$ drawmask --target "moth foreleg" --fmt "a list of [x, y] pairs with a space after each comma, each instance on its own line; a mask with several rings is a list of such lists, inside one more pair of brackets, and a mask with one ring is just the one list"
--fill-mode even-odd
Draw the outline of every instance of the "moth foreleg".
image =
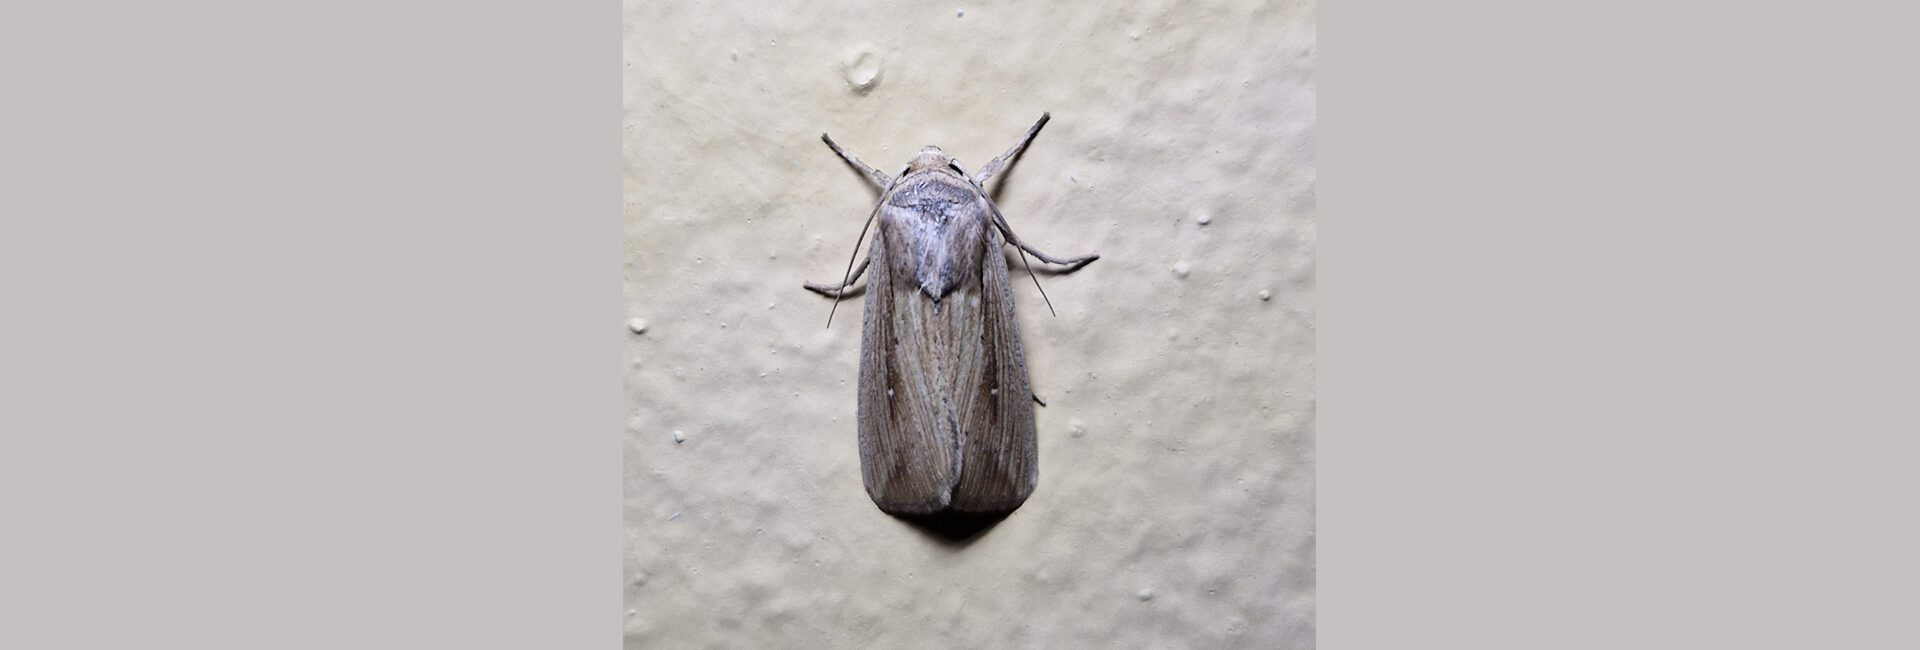
[[839, 156], [849, 164], [863, 173], [872, 182], [883, 191], [890, 186], [892, 181], [889, 176], [866, 164], [840, 147], [824, 132], [821, 139]]
[[[848, 289], [866, 272], [871, 258], [861, 260], [858, 266], [844, 282], [837, 285], [822, 283], [804, 283], [804, 288], [829, 297], [843, 297], [860, 291]], [[864, 290], [863, 286], [860, 290]]]
[[973, 179], [975, 183], [983, 186], [994, 175], [1001, 171], [1028, 146], [1042, 128], [1050, 120], [1050, 113], [1043, 113], [1042, 117], [1033, 124], [1018, 143], [977, 171]]

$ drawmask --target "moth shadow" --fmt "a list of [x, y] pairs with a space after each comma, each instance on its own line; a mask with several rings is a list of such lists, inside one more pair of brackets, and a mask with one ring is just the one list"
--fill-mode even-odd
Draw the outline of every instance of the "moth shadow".
[[927, 536], [947, 546], [966, 547], [1011, 514], [1012, 510], [996, 512], [969, 512], [945, 511], [923, 515], [891, 515], [911, 525]]

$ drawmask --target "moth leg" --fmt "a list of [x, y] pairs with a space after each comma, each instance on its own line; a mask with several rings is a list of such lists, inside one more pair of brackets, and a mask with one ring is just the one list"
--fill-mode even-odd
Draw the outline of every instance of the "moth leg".
[[1043, 407], [1048, 405], [1037, 395], [1031, 395], [1034, 402]]
[[883, 191], [890, 186], [892, 181], [886, 174], [866, 164], [837, 145], [827, 134], [823, 133], [821, 138], [834, 152], [848, 163], [863, 173], [872, 182]]
[[856, 269], [846, 281], [836, 286], [824, 283], [807, 283], [802, 286], [807, 289], [828, 297], [841, 297], [856, 292], [848, 290], [866, 271], [870, 262], [870, 258], [861, 261]]
[[1022, 242], [1015, 242], [1016, 246], [1025, 251], [1032, 254], [1043, 261], [1052, 264], [1069, 267], [1068, 272], [1078, 269], [1100, 258], [1099, 254], [1090, 254], [1065, 260], [1054, 258]]
[[993, 159], [978, 171], [974, 176], [973, 180], [976, 184], [984, 186], [988, 179], [1004, 169], [1006, 165], [1019, 155], [1037, 135], [1040, 130], [1050, 119], [1050, 113], [1043, 113], [1042, 117], [1031, 126], [1019, 142], [1000, 156]]
[[1005, 235], [1008, 241], [1020, 249], [1031, 254], [1045, 262], [1052, 264], [1069, 267], [1065, 272], [1072, 272], [1100, 258], [1099, 254], [1092, 254], [1066, 259], [1055, 258], [1039, 250], [1032, 247], [1016, 236], [1006, 224], [1003, 217], [996, 210], [994, 216], [996, 224]]
[[853, 296], [864, 292], [865, 288], [864, 285], [859, 287], [846, 286], [836, 287], [820, 284], [814, 284], [810, 283], [805, 285], [806, 289], [813, 291], [827, 297], [837, 298]]

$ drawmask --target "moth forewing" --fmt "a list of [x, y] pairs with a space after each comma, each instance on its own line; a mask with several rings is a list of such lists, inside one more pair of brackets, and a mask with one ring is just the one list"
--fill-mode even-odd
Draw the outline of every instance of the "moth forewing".
[[[924, 337], [922, 324], [906, 316], [895, 316], [896, 309], [903, 306], [897, 290], [906, 283], [898, 281], [885, 218], [869, 251], [869, 277], [863, 327], [858, 412], [858, 433], [863, 481], [871, 498], [886, 512], [915, 514], [933, 512], [946, 507], [948, 488], [953, 482], [955, 461], [950, 430], [937, 422], [938, 404], [929, 382], [916, 378], [924, 369], [911, 358], [902, 363], [901, 354], [919, 355], [918, 344]], [[900, 350], [898, 345], [879, 345], [876, 341], [906, 341], [908, 350]]]
[[971, 419], [962, 423], [962, 472], [951, 507], [963, 511], [1010, 511], [1023, 503], [1037, 485], [1037, 444], [1032, 396], [1015, 314], [1007, 267], [1001, 253], [1004, 241], [996, 230], [989, 228], [986, 233], [980, 305], [982, 374], [971, 393]]

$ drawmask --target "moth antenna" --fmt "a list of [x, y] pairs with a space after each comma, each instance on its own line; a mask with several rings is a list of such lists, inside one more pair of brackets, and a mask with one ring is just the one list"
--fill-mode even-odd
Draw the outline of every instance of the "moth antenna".
[[845, 291], [855, 259], [857, 259], [860, 245], [868, 231], [874, 218], [878, 213], [879, 209], [876, 205], [874, 212], [870, 213], [869, 219], [865, 223], [859, 236], [856, 240], [856, 244], [850, 256], [846, 271], [843, 274], [843, 279], [840, 289], [836, 291], [834, 302], [831, 308], [827, 324], [829, 330], [834, 313], [837, 309], [837, 305]]
[[1020, 254], [1023, 264], [1043, 298], [1049, 309], [1051, 315], [1057, 318], [1057, 314], [1052, 306], [1043, 289], [1037, 281], [1037, 277], [1033, 272], [1024, 252], [1016, 247], [1016, 249]]
[[[1038, 282], [1024, 251], [1018, 244], [1014, 246], [1020, 254], [1023, 265], [1049, 308], [1050, 314], [1057, 318], [1057, 315], [1043, 289]], [[997, 208], [989, 202], [989, 206], [992, 210], [994, 219], [993, 224], [996, 229], [1001, 231], [1010, 245], [1017, 240]], [[979, 182], [974, 183], [976, 189], [980, 187]], [[1041, 124], [1044, 124], [1045, 118], [1043, 117]]]

